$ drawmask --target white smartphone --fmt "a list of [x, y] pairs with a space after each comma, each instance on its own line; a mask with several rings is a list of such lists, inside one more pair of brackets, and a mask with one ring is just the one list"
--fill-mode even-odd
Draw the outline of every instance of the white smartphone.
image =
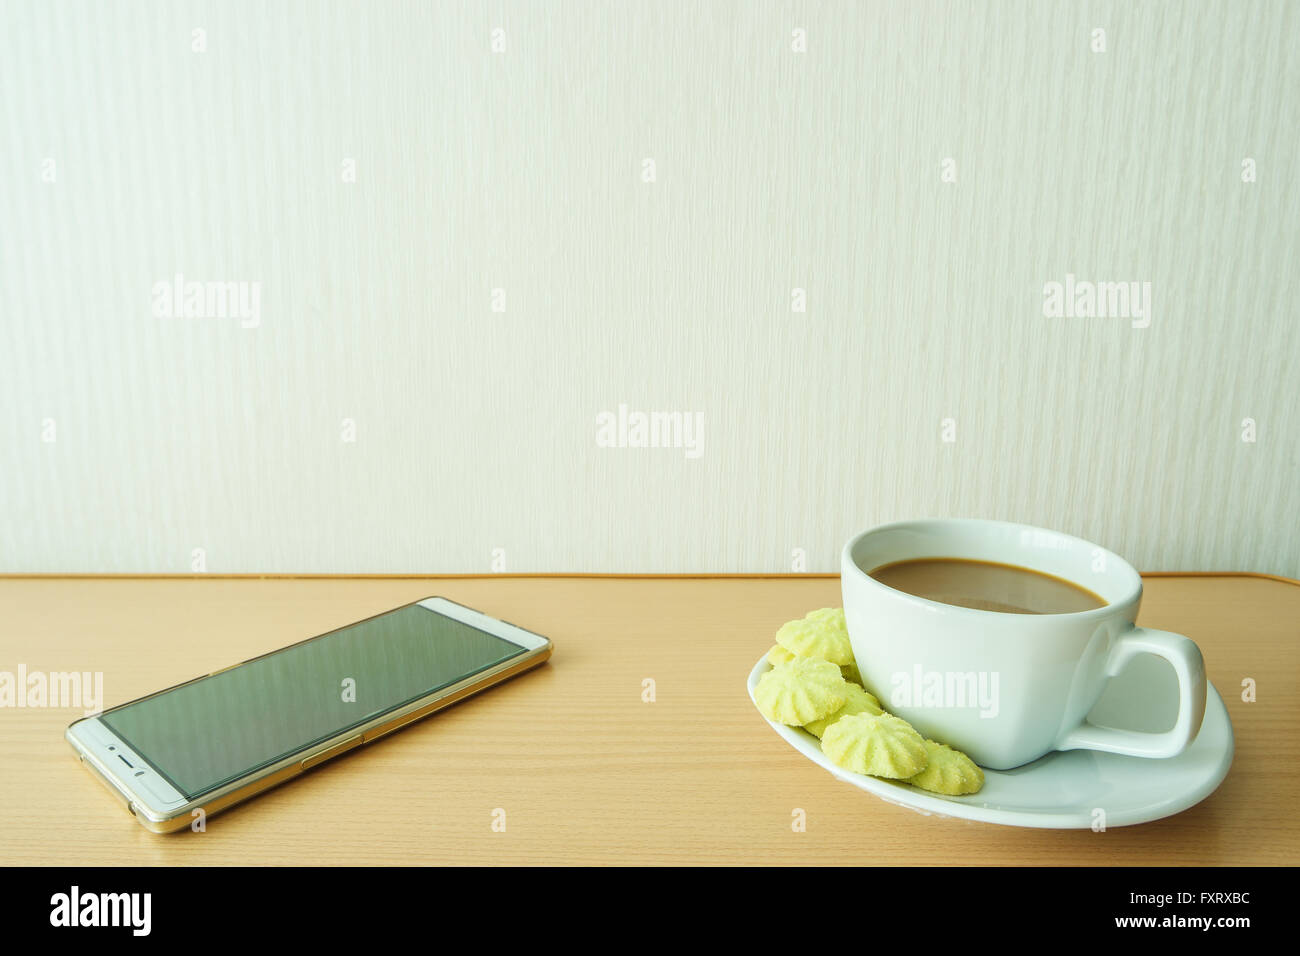
[[147, 829], [159, 833], [175, 831], [288, 780], [324, 762], [546, 661], [553, 647], [549, 639], [440, 597], [431, 597], [323, 634], [73, 722], [65, 735], [81, 760]]

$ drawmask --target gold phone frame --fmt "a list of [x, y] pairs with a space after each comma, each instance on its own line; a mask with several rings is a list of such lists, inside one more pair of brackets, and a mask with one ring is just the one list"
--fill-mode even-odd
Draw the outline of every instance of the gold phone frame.
[[[544, 663], [552, 655], [553, 643], [546, 637], [438, 596], [431, 596], [399, 606], [143, 696], [71, 723], [64, 735], [83, 764], [117, 797], [125, 801], [126, 808], [142, 826], [154, 833], [171, 833], [190, 826], [198, 809], [205, 818], [269, 790], [358, 747], [363, 746], [479, 692]], [[524, 648], [524, 653], [341, 732], [222, 785], [199, 798], [185, 801], [182, 805], [161, 811], [115, 770], [105, 766], [101, 756], [76, 734], [76, 727], [114, 711], [229, 670], [411, 606], [421, 605], [438, 614], [427, 602], [440, 602], [466, 613], [446, 615]], [[152, 772], [157, 773], [151, 762], [139, 758]], [[524, 636], [530, 642], [524, 645], [512, 635]]]

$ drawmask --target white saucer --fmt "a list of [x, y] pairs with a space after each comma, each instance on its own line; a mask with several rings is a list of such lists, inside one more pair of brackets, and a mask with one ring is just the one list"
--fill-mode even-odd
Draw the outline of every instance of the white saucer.
[[[1027, 765], [1008, 771], [985, 770], [985, 785], [978, 794], [954, 797], [928, 793], [904, 784], [857, 774], [836, 766], [822, 752], [819, 740], [802, 729], [767, 721], [797, 751], [839, 778], [887, 801], [922, 813], [1013, 826], [1044, 828], [1092, 828], [1096, 820], [1108, 828], [1139, 824], [1179, 813], [1209, 796], [1226, 776], [1234, 753], [1233, 730], [1222, 699], [1212, 684], [1208, 685], [1204, 722], [1193, 744], [1176, 758], [1150, 759], [1081, 750], [1051, 753]], [[1177, 687], [1170, 667], [1147, 656], [1135, 659], [1111, 684], [1089, 717], [1096, 723], [1147, 731], [1160, 731], [1172, 726], [1177, 709]], [[772, 666], [761, 657], [747, 680], [751, 701], [758, 679]], [[1104, 822], [1095, 811], [1104, 810]]]

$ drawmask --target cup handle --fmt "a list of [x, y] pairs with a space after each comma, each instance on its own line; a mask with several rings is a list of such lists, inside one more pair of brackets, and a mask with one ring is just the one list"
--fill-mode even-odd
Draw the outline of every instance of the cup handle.
[[1179, 687], [1179, 709], [1174, 728], [1164, 732], [1141, 732], [1100, 726], [1085, 720], [1061, 739], [1057, 750], [1087, 749], [1150, 758], [1165, 758], [1174, 756], [1185, 750], [1199, 731], [1205, 711], [1207, 682], [1202, 655], [1196, 644], [1185, 636], [1168, 632], [1134, 626], [1121, 635], [1113, 648], [1106, 666], [1107, 677], [1114, 677], [1130, 659], [1140, 654], [1152, 654], [1167, 660], [1174, 667]]

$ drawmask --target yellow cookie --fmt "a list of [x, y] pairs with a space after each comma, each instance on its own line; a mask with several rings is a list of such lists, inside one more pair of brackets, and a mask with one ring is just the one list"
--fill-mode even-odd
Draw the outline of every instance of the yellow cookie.
[[925, 744], [929, 760], [924, 770], [907, 780], [911, 784], [924, 790], [947, 795], [960, 795], [977, 793], [982, 787], [985, 778], [982, 771], [966, 754], [926, 738]]
[[829, 661], [837, 665], [853, 664], [854, 659], [842, 609], [825, 608], [808, 613], [803, 619], [787, 622], [776, 633], [776, 643], [798, 657], [811, 657]]
[[805, 616], [806, 619], [820, 622], [837, 622], [842, 625], [845, 620], [844, 612], [842, 608], [828, 608], [819, 609], [809, 612]]
[[766, 660], [774, 666], [786, 663], [796, 656], [778, 644], [774, 644], [769, 650], [766, 655]]
[[831, 724], [844, 717], [864, 713], [879, 715], [883, 712], [876, 698], [856, 684], [849, 683], [846, 688], [847, 700], [841, 708], [828, 716], [805, 724], [804, 729], [820, 738]]
[[895, 779], [914, 777], [926, 767], [928, 756], [924, 738], [903, 719], [889, 714], [873, 715], [864, 713], [841, 718], [827, 727], [822, 738], [822, 751], [837, 765], [853, 772]]
[[762, 676], [755, 688], [754, 697], [759, 710], [768, 719], [788, 725], [798, 726], [828, 715], [842, 707], [847, 699], [849, 685], [844, 682], [838, 667], [828, 662], [812, 658], [796, 658], [788, 662], [777, 666]]

